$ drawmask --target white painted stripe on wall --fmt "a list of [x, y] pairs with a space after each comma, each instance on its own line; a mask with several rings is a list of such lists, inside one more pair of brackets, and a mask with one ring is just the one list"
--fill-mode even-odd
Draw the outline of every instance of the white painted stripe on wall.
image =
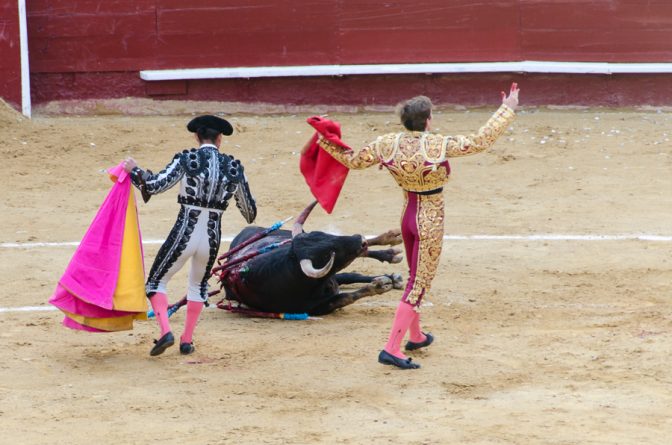
[[527, 61], [512, 62], [441, 63], [391, 64], [335, 65], [284, 66], [176, 69], [156, 70], [140, 70], [141, 79], [149, 81], [174, 80], [279, 77], [333, 76], [354, 75], [391, 74], [491, 73], [553, 73], [576, 74], [634, 74], [657, 73], [672, 73], [672, 63], [629, 63], [583, 62]]
[[19, 23], [20, 45], [21, 80], [22, 114], [29, 118], [31, 117], [32, 111], [31, 107], [30, 84], [29, 56], [28, 49], [27, 25], [25, 0], [18, 0]]
[[[672, 236], [665, 235], [637, 234], [597, 235], [557, 234], [530, 234], [526, 235], [446, 235], [442, 238], [446, 241], [462, 241], [460, 240], [473, 241], [584, 241], [588, 242], [593, 241], [638, 241], [661, 242], [672, 242]], [[23, 249], [27, 249], [45, 247], [74, 247], [79, 245], [79, 242], [26, 242], [24, 243], [0, 243], [0, 248], [10, 249], [14, 248]], [[143, 240], [143, 245], [157, 245], [161, 244], [166, 240]], [[233, 236], [222, 236], [222, 242], [232, 242]], [[366, 238], [373, 238], [375, 235], [367, 235]]]

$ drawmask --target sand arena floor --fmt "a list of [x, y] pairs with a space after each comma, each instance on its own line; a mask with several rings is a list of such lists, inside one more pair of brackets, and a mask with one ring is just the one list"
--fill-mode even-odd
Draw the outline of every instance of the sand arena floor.
[[[487, 153], [452, 161], [453, 178], [446, 188], [448, 235], [522, 235], [521, 239], [447, 239], [429, 305], [423, 312], [424, 327], [438, 338], [430, 349], [413, 355], [423, 369], [406, 373], [377, 364], [376, 357], [386, 338], [400, 291], [364, 300], [320, 320], [296, 322], [241, 318], [215, 309], [205, 310], [195, 336], [197, 353], [185, 358], [174, 347], [156, 359], [147, 355], [158, 330], [153, 322], [140, 322], [134, 331], [97, 336], [61, 328], [59, 312], [0, 312], [0, 442], [26, 444], [224, 444], [385, 444], [668, 444], [672, 433], [672, 303], [672, 113], [653, 110], [566, 110], [530, 109], [522, 111], [510, 131]], [[38, 116], [30, 123], [3, 107], [0, 113], [0, 150], [3, 162], [0, 209], [0, 291], [2, 308], [45, 305], [75, 248], [71, 245], [41, 247], [34, 243], [79, 241], [111, 185], [102, 171], [131, 154], [144, 167], [160, 170], [175, 152], [194, 144], [184, 127], [191, 115]], [[312, 199], [298, 171], [298, 151], [311, 133], [303, 113], [232, 115], [237, 131], [221, 149], [243, 160], [259, 207], [258, 224], [267, 225], [298, 212]], [[371, 169], [352, 173], [332, 216], [316, 209], [305, 228], [374, 235], [397, 225], [403, 198], [388, 173]], [[399, 128], [391, 112], [330, 113], [343, 125], [345, 139], [355, 146]], [[174, 189], [139, 206], [144, 239], [164, 239], [177, 212]], [[433, 124], [443, 134], [475, 131], [494, 110], [439, 110]], [[558, 240], [529, 238], [539, 234], [608, 236], [642, 234], [668, 236], [665, 240]], [[403, 265], [384, 265], [361, 259], [353, 268], [366, 273], [399, 272], [406, 275]], [[224, 214], [223, 234], [235, 234], [245, 223], [233, 207]], [[185, 272], [173, 279], [170, 297], [175, 300], [185, 292]], [[171, 319], [175, 331], [180, 334], [185, 316], [182, 310]], [[158, 245], [146, 246], [146, 266], [150, 265]]]

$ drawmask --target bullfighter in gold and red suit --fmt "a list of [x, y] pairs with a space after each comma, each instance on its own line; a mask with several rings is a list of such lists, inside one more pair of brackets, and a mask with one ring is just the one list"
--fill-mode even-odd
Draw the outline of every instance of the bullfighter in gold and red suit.
[[388, 341], [378, 358], [380, 363], [406, 369], [419, 369], [419, 365], [401, 353], [401, 341], [410, 329], [409, 341], [405, 345], [405, 350], [416, 350], [430, 345], [433, 340], [432, 334], [422, 332], [420, 325], [419, 306], [429, 290], [437, 269], [441, 253], [444, 233], [444, 209], [443, 186], [448, 180], [450, 172], [448, 158], [475, 154], [488, 149], [507, 128], [515, 117], [515, 110], [518, 104], [518, 87], [513, 83], [509, 96], [502, 92], [502, 105], [476, 134], [465, 136], [445, 136], [430, 133], [432, 103], [426, 96], [418, 96], [400, 104], [399, 111], [401, 121], [407, 131], [380, 136], [375, 141], [356, 152], [343, 144], [334, 143], [334, 138], [320, 130], [337, 124], [316, 116], [308, 120], [318, 131], [317, 144], [342, 164], [351, 169], [362, 169], [378, 164], [387, 168], [403, 191], [405, 199], [401, 220], [401, 228], [409, 270], [409, 279], [402, 298], [397, 308]]

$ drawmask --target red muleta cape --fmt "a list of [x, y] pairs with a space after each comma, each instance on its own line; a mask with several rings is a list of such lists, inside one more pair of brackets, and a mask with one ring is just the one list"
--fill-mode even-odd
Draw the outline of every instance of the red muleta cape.
[[348, 150], [353, 150], [341, 140], [341, 131], [339, 123], [318, 116], [314, 116], [307, 119], [308, 124], [315, 128], [316, 132], [308, 143], [308, 147], [302, 155], [300, 161], [300, 169], [312, 193], [327, 213], [331, 214], [347, 176], [349, 169], [343, 165], [317, 145], [318, 133], [327, 140]]

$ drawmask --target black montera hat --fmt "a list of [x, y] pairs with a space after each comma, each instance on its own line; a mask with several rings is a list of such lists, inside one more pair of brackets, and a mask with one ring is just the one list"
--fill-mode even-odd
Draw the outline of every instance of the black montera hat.
[[188, 131], [195, 133], [201, 128], [210, 128], [228, 136], [233, 133], [233, 127], [227, 120], [211, 115], [203, 115], [195, 118], [190, 121], [187, 126]]

